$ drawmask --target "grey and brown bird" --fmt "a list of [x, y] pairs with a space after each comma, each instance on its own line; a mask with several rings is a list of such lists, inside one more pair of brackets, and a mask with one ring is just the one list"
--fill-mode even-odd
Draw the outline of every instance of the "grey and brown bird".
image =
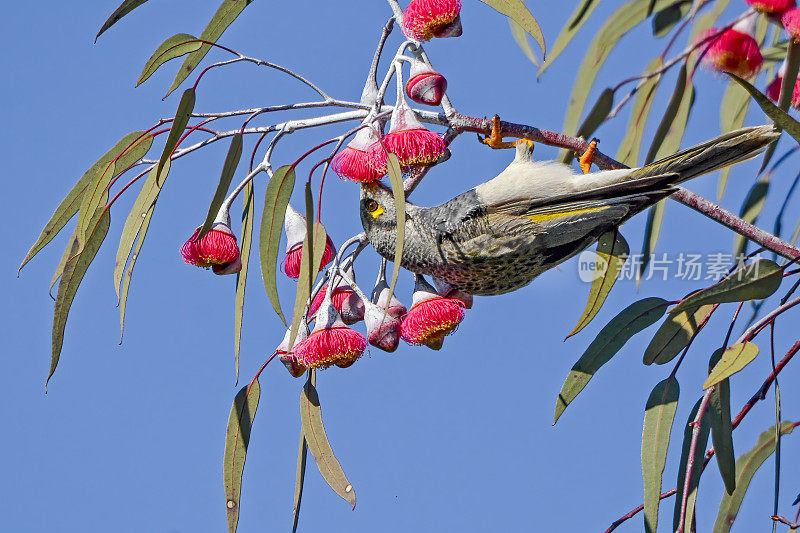
[[[772, 126], [757, 126], [731, 132], [641, 168], [601, 171], [578, 175], [570, 166], [555, 162], [532, 161], [532, 144], [519, 141], [514, 161], [496, 177], [438, 206], [424, 207], [405, 202], [405, 234], [401, 266], [415, 273], [433, 275], [466, 292], [477, 295], [495, 295], [510, 292], [528, 284], [541, 273], [574, 256], [634, 215], [673, 193], [676, 185], [693, 178], [754, 157], [779, 135]], [[394, 260], [397, 233], [396, 207], [391, 190], [379, 182], [361, 186], [360, 215], [368, 239], [378, 253], [389, 260]]]

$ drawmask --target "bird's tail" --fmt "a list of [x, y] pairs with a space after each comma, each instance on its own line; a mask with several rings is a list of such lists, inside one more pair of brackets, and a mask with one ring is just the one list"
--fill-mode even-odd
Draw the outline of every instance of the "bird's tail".
[[746, 128], [730, 132], [635, 170], [626, 176], [627, 180], [636, 179], [667, 174], [678, 175], [677, 179], [671, 183], [677, 184], [696, 177], [752, 158], [764, 150], [770, 143], [778, 138], [780, 134], [772, 124]]

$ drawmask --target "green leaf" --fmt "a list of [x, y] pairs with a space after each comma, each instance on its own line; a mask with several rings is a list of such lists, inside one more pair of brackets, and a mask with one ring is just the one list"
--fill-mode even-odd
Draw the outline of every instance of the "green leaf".
[[256, 413], [260, 397], [260, 384], [256, 378], [252, 383], [244, 387], [237, 393], [232, 406], [227, 427], [223, 467], [227, 517], [229, 533], [235, 533], [238, 525], [241, 499], [241, 490], [243, 471], [250, 439], [252, 426]]
[[242, 233], [240, 251], [241, 269], [237, 276], [235, 306], [234, 313], [235, 317], [234, 334], [234, 350], [237, 381], [239, 373], [239, 359], [245, 294], [250, 255], [252, 246], [253, 227], [255, 214], [253, 184], [251, 179], [245, 186], [243, 190], [244, 202], [242, 218]]
[[652, 20], [653, 35], [657, 38], [661, 38], [670, 32], [672, 28], [686, 16], [691, 7], [691, 2], [678, 2], [663, 9], [656, 13]]
[[[303, 314], [310, 296], [313, 282], [319, 272], [327, 239], [327, 232], [321, 223], [315, 222], [313, 230], [308, 232], [302, 246], [302, 255], [291, 327], [289, 346], [293, 346]], [[313, 247], [313, 258], [309, 251]], [[309, 242], [309, 237], [313, 238], [313, 243]], [[307, 183], [307, 191], [311, 192]], [[311, 220], [310, 216], [306, 219]]]
[[[563, 127], [563, 132], [569, 134], [576, 132], [589, 94], [598, 73], [613, 49], [622, 37], [646, 18], [647, 2], [642, 0], [633, 0], [622, 5], [607, 19], [586, 49], [586, 53], [581, 64], [576, 70], [578, 74], [570, 97]], [[660, 9], [672, 3], [672, 0], [658, 0], [655, 8]]]
[[567, 377], [557, 399], [555, 410], [554, 425], [566, 408], [585, 387], [597, 371], [615, 355], [632, 336], [658, 321], [665, 312], [669, 304], [665, 299], [652, 297], [635, 302], [623, 310], [604, 327], [572, 368]]
[[[45, 388], [53, 375], [59, 362], [68, 314], [79, 286], [89, 266], [95, 257], [108, 231], [110, 223], [110, 212], [103, 210], [99, 210], [90, 222], [96, 228], [80, 251], [81, 246], [77, 235], [73, 236], [67, 248], [70, 257], [65, 262], [55, 301], [54, 315], [52, 333], [52, 351], [50, 371], [46, 381]], [[109, 200], [106, 192], [102, 197], [105, 201]]]
[[[200, 40], [215, 43], [230, 25], [253, 0], [224, 0], [211, 20], [199, 37]], [[165, 97], [172, 93], [195, 69], [211, 48], [210, 44], [202, 44], [200, 48], [190, 53], [183, 63]]]
[[[708, 414], [710, 421], [713, 442], [717, 464], [728, 494], [732, 494], [736, 487], [735, 464], [735, 456], [732, 435], [733, 428], [731, 418], [730, 395], [730, 382], [728, 378], [717, 383], [710, 398]], [[713, 353], [709, 363], [709, 373], [718, 364], [725, 351], [723, 347]]]
[[307, 458], [307, 442], [304, 434], [302, 434], [300, 442], [300, 448], [298, 452], [298, 457], [295, 488], [293, 508], [292, 533], [296, 533], [299, 520], [299, 515], [302, 497]]
[[784, 111], [774, 104], [762, 93], [745, 80], [733, 74], [726, 73], [744, 88], [749, 93], [762, 109], [768, 117], [772, 119], [779, 127], [787, 132], [796, 140], [800, 143], [800, 124]]
[[561, 31], [555, 41], [548, 56], [539, 69], [537, 76], [541, 76], [544, 72], [555, 60], [563, 51], [578, 31], [588, 19], [601, 0], [583, 0], [577, 7], [570, 17], [566, 25]]
[[195, 90], [191, 88], [184, 91], [175, 114], [163, 151], [157, 166], [157, 175], [161, 170], [170, 158], [180, 139], [191, 117], [196, 100]]
[[687, 82], [687, 66], [685, 62], [680, 69], [674, 90], [655, 135], [645, 160], [645, 164], [649, 164], [661, 157], [675, 153], [679, 147], [686, 125], [693, 98], [692, 84]]
[[760, 259], [734, 271], [731, 275], [708, 288], [694, 293], [683, 300], [669, 314], [677, 314], [685, 310], [708, 304], [736, 302], [767, 298], [777, 290], [781, 283], [783, 275], [783, 269], [773, 261], [765, 259]]
[[507, 16], [522, 27], [539, 45], [542, 51], [542, 56], [546, 57], [546, 48], [543, 34], [537, 21], [528, 9], [523, 0], [481, 0], [485, 3], [499, 12]]
[[154, 74], [159, 67], [170, 60], [198, 50], [203, 44], [195, 36], [183, 33], [179, 33], [165, 40], [156, 50], [146, 63], [142, 72], [136, 83], [137, 87]]
[[743, 342], [732, 346], [726, 349], [722, 355], [718, 363], [712, 369], [703, 385], [703, 389], [707, 389], [728, 378], [742, 369], [755, 359], [759, 352], [758, 346], [751, 342]]
[[66, 224], [78, 211], [87, 188], [95, 179], [98, 173], [102, 172], [121, 152], [138, 138], [144, 135], [145, 131], [136, 131], [125, 136], [118, 142], [93, 165], [82, 176], [59, 205], [45, 226], [37, 240], [28, 252], [18, 270], [20, 270], [63, 229]]
[[644, 278], [644, 274], [647, 266], [653, 254], [660, 235], [660, 231], [663, 223], [666, 201], [661, 200], [649, 208], [645, 227], [641, 255], [642, 257], [637, 274], [637, 287]]
[[[115, 289], [117, 294], [120, 313], [121, 343], [124, 332], [124, 323], [128, 291], [133, 270], [148, 230], [158, 196], [170, 170], [170, 162], [169, 159], [161, 171], [160, 175], [156, 175], [156, 166], [151, 170], [128, 216], [122, 231], [116, 257], [113, 276]], [[130, 260], [130, 265], [126, 268]]]
[[88, 185], [80, 206], [76, 226], [76, 233], [79, 243], [78, 251], [81, 251], [85, 243], [94, 231], [97, 220], [96, 213], [105, 209], [108, 198], [108, 189], [113, 178], [124, 173], [147, 153], [152, 145], [154, 137], [150, 134], [144, 134], [135, 140], [117, 156], [116, 161], [111, 161], [108, 165], [95, 175], [93, 179]]
[[677, 407], [679, 395], [679, 385], [675, 377], [670, 377], [657, 384], [649, 396], [646, 406], [643, 431], [641, 456], [644, 485], [644, 511], [645, 531], [649, 533], [655, 533], [657, 529], [659, 505], [663, 474], [671, 431]]
[[605, 120], [612, 108], [614, 101], [614, 91], [610, 88], [605, 88], [579, 128], [576, 136], [588, 139]]
[[[625, 137], [621, 143], [615, 159], [630, 167], [637, 167], [640, 159], [641, 143], [650, 110], [654, 101], [655, 94], [663, 75], [659, 74], [647, 79], [637, 91], [632, 108]], [[663, 66], [663, 60], [657, 56], [645, 69], [645, 73], [653, 72]]]
[[[769, 186], [769, 177], [764, 177], [753, 185], [743, 203], [739, 216], [746, 221], [754, 225], [765, 204]], [[745, 252], [748, 240], [737, 233], [734, 240], [734, 257], [741, 257]]]
[[[713, 533], [725, 533], [729, 532], [737, 515], [752, 478], [761, 466], [774, 452], [776, 444], [776, 430], [774, 426], [761, 434], [755, 446], [750, 450], [739, 457], [736, 462], [736, 489], [732, 495], [724, 494], [722, 499], [714, 526]], [[794, 424], [790, 422], [782, 422], [780, 431], [782, 435], [791, 434], [794, 428]]]
[[595, 260], [595, 276], [591, 285], [587, 304], [577, 324], [567, 338], [573, 336], [586, 326], [598, 313], [611, 289], [617, 281], [618, 275], [630, 252], [629, 246], [622, 235], [616, 229], [605, 234], [599, 239]]
[[325, 431], [322, 419], [320, 402], [316, 388], [308, 380], [301, 392], [301, 417], [303, 432], [307, 441], [308, 446], [323, 477], [333, 490], [355, 508], [356, 502], [356, 496], [354, 488], [347, 478], [340, 464], [334, 454]]
[[523, 27], [513, 20], [509, 18], [508, 20], [512, 36], [525, 55], [534, 65], [538, 67], [540, 66], [540, 62], [530, 44], [528, 35], [525, 31]]
[[711, 313], [715, 306], [710, 304], [686, 310], [676, 314], [670, 314], [658, 330], [645, 351], [643, 361], [645, 365], [658, 364], [665, 364], [669, 362], [686, 347], [699, 330], [700, 326]]
[[205, 220], [197, 237], [199, 239], [206, 235], [213, 225], [216, 217], [225, 199], [228, 190], [239, 163], [242, 152], [242, 134], [239, 132], [234, 135], [225, 160], [219, 182], [211, 203]]
[[395, 204], [396, 216], [396, 245], [389, 296], [386, 302], [390, 302], [395, 290], [401, 263], [404, 244], [405, 220], [405, 195], [403, 187], [402, 176], [398, 158], [395, 154], [388, 154], [388, 160], [387, 167]]
[[276, 284], [277, 262], [281, 233], [286, 210], [295, 184], [295, 170], [289, 166], [282, 166], [274, 173], [267, 186], [264, 208], [260, 224], [259, 241], [259, 251], [262, 276], [268, 297], [274, 309], [286, 326], [286, 320], [282, 311]]
[[[684, 427], [684, 436], [676, 486], [677, 490], [674, 511], [672, 532], [685, 533], [678, 530], [685, 486], [685, 477], [687, 473], [689, 456], [693, 434], [693, 427], [692, 422], [695, 420], [702, 398], [695, 403]], [[691, 526], [697, 495], [697, 491], [710, 429], [708, 421], [710, 411], [706, 410], [701, 421], [697, 444], [695, 451], [687, 501], [687, 510], [685, 523]]]
[[99, 37], [103, 33], [117, 22], [123, 17], [138, 7], [147, 2], [147, 0], [124, 0], [120, 6], [110, 15], [101, 28], [95, 38], [95, 43]]
[[[738, 129], [742, 127], [748, 111], [750, 99], [749, 94], [739, 85], [732, 80], [728, 85], [722, 99], [720, 107], [720, 123], [721, 133], [726, 133]], [[717, 196], [718, 200], [722, 198], [724, 194], [728, 178], [732, 167], [728, 166], [721, 170], [718, 185]]]

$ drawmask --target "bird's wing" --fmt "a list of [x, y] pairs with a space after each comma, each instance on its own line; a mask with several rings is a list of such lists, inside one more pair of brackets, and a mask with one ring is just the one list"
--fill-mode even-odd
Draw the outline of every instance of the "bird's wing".
[[663, 193], [667, 195], [672, 192], [671, 186], [679, 176], [671, 173], [650, 177], [642, 178], [579, 192], [566, 193], [543, 198], [515, 197], [491, 204], [486, 207], [487, 212], [515, 216], [537, 216], [543, 208], [542, 213], [567, 212], [568, 213], [583, 209], [595, 209], [601, 204], [616, 203], [633, 200], [642, 195], [649, 195], [653, 193]]

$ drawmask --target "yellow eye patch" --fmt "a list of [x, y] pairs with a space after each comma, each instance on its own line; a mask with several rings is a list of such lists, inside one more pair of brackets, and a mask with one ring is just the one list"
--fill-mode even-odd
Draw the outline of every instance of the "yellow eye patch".
[[382, 206], [378, 205], [372, 212], [370, 212], [371, 216], [376, 220], [379, 216], [385, 212], [384, 208]]

